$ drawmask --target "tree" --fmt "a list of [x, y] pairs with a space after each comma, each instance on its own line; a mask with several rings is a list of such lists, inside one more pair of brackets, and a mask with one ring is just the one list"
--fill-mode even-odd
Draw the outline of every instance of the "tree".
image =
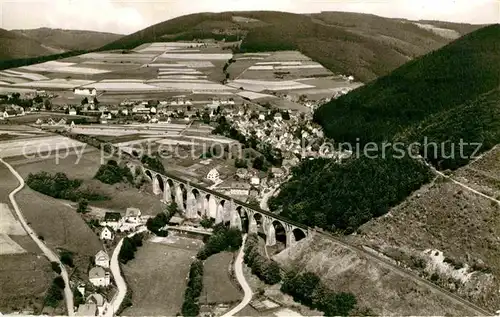
[[61, 268], [58, 262], [52, 261], [51, 264], [52, 269], [55, 273], [60, 274], [61, 274]]
[[60, 259], [62, 263], [71, 267], [74, 267], [73, 259], [73, 255], [71, 252], [67, 251], [63, 251], [60, 256]]
[[244, 159], [238, 159], [238, 157], [235, 161], [235, 167], [238, 168], [247, 168], [247, 161]]
[[99, 105], [100, 102], [98, 101], [97, 97], [94, 97], [93, 101], [95, 105]]
[[87, 199], [83, 198], [78, 202], [77, 212], [80, 213], [87, 213], [88, 205], [89, 204]]
[[83, 106], [88, 104], [89, 102], [88, 98], [86, 97], [82, 99], [81, 104]]
[[51, 109], [52, 111], [52, 105], [50, 100], [48, 99], [47, 98], [44, 102], [44, 105], [45, 109], [50, 111]]

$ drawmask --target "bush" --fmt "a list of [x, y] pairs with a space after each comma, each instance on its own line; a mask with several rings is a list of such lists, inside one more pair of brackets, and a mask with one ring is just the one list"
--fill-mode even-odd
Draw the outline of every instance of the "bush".
[[71, 267], [74, 267], [73, 259], [73, 255], [71, 252], [67, 251], [62, 251], [60, 257], [60, 259], [62, 263]]
[[349, 316], [350, 312], [355, 308], [357, 301], [354, 295], [349, 293], [335, 293], [322, 285], [318, 276], [309, 272], [298, 275], [296, 275], [292, 272], [286, 275], [286, 277], [281, 287], [281, 291], [290, 295], [297, 301], [307, 306], [324, 312], [326, 316]]
[[146, 167], [152, 170], [161, 174], [165, 174], [165, 169], [161, 160], [159, 157], [151, 157], [147, 155], [144, 155], [141, 159], [141, 163], [143, 163], [145, 167]]
[[79, 200], [77, 210], [78, 213], [87, 213], [88, 203], [89, 205], [88, 200], [87, 200], [83, 198]]
[[112, 185], [117, 183], [124, 182], [133, 183], [133, 176], [131, 172], [128, 167], [124, 166], [125, 167], [120, 167], [117, 162], [113, 160], [109, 160], [106, 165], [101, 165], [99, 169], [94, 178], [106, 184]]
[[207, 229], [212, 228], [215, 222], [216, 221], [212, 218], [208, 217], [202, 217], [204, 218], [200, 221], [200, 225], [204, 228]]
[[58, 262], [51, 262], [51, 266], [53, 271], [58, 274], [61, 274], [61, 268]]
[[135, 258], [135, 252], [137, 251], [137, 247], [141, 247], [143, 244], [142, 240], [144, 235], [140, 234], [135, 234], [134, 236], [130, 238], [128, 237], [124, 238], [119, 254], [119, 261], [124, 264], [125, 264], [129, 261]]
[[191, 264], [187, 286], [184, 297], [184, 301], [182, 307], [182, 316], [197, 316], [199, 313], [199, 305], [198, 300], [203, 288], [203, 261], [197, 260]]
[[59, 276], [53, 280], [53, 281], [48, 291], [47, 292], [45, 299], [45, 305], [51, 307], [56, 308], [59, 304], [59, 302], [64, 298], [63, 296], [64, 282], [63, 280], [62, 283], [59, 281], [63, 279]]
[[203, 249], [198, 252], [197, 258], [201, 260], [205, 260], [212, 255], [224, 251], [230, 251], [232, 252], [237, 250], [241, 247], [242, 241], [241, 231], [234, 229], [228, 229], [222, 223], [215, 226], [212, 234], [206, 243]]
[[281, 282], [281, 271], [279, 265], [275, 261], [271, 260], [266, 257], [262, 256], [259, 252], [258, 247], [259, 237], [255, 234], [251, 234], [247, 239], [245, 250], [244, 262], [251, 268], [252, 273], [258, 277], [267, 284], [272, 285]]

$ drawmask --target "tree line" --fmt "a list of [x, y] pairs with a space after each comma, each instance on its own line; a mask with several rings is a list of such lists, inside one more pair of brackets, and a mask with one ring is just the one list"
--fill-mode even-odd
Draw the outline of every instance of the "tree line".
[[82, 186], [83, 181], [78, 179], [69, 179], [66, 174], [60, 172], [52, 175], [44, 171], [42, 171], [35, 174], [30, 173], [26, 180], [26, 184], [32, 189], [41, 193], [55, 198], [68, 200], [76, 202], [80, 201], [81, 199], [85, 199], [89, 201], [98, 201], [107, 200], [110, 198], [103, 194], [96, 192], [89, 188]]
[[119, 258], [120, 263], [126, 264], [129, 261], [135, 258], [135, 253], [139, 246], [140, 248], [143, 244], [143, 240], [144, 236], [142, 233], [138, 233], [130, 237], [125, 237], [124, 239], [120, 250], [118, 260]]
[[279, 283], [282, 279], [279, 265], [273, 260], [269, 259], [261, 254], [259, 251], [259, 238], [257, 234], [249, 235], [246, 241], [245, 250], [244, 261], [250, 268], [252, 273], [258, 277], [267, 284], [272, 285]]

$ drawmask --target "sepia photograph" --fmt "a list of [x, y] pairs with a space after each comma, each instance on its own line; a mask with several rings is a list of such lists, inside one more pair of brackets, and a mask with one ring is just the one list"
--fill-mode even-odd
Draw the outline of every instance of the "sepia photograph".
[[0, 316], [172, 316], [198, 317], [429, 316], [500, 316], [500, 0], [77, 0], [0, 0]]

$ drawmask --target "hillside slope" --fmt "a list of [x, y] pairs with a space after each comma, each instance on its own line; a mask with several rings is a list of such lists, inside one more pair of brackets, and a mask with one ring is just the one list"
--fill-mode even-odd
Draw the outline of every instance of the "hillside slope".
[[41, 43], [48, 46], [60, 49], [62, 51], [87, 50], [98, 48], [109, 43], [117, 40], [124, 36], [118, 34], [97, 32], [93, 31], [75, 30], [54, 29], [48, 28], [37, 28], [39, 29], [16, 30], [12, 31], [36, 40]]
[[[256, 51], [297, 49], [335, 72], [354, 76], [359, 80], [366, 82], [386, 74], [411, 59], [441, 47], [451, 40], [409, 22], [370, 15], [339, 12], [325, 12], [320, 14], [306, 15], [278, 12], [255, 12], [200, 13], [183, 16], [157, 24], [118, 40], [103, 47], [102, 50], [119, 49], [131, 49], [144, 43], [169, 39], [190, 39], [194, 37], [208, 37], [214, 34], [230, 40], [243, 39], [240, 50], [251, 52]], [[462, 26], [458, 32], [462, 35], [474, 30], [474, 26]]]
[[49, 46], [44, 45], [36, 40], [18, 33], [1, 29], [0, 30], [0, 60], [12, 59], [17, 58], [23, 58], [40, 56], [53, 54], [62, 52], [57, 48], [53, 48]]
[[500, 25], [492, 25], [469, 34], [453, 42], [445, 47], [406, 64], [390, 74], [375, 81], [321, 107], [315, 114], [316, 121], [324, 127], [327, 136], [341, 142], [355, 142], [358, 137], [362, 143], [390, 140], [397, 134], [435, 114], [449, 110], [492, 90], [500, 84]]
[[355, 295], [360, 306], [369, 308], [375, 315], [386, 316], [415, 316], [474, 315], [474, 313], [463, 306], [431, 291], [427, 288], [356, 251], [346, 248], [339, 244], [318, 235], [312, 235], [273, 257], [282, 266], [291, 270], [301, 268], [302, 272], [312, 272], [321, 277], [323, 283], [336, 292], [350, 292]]

